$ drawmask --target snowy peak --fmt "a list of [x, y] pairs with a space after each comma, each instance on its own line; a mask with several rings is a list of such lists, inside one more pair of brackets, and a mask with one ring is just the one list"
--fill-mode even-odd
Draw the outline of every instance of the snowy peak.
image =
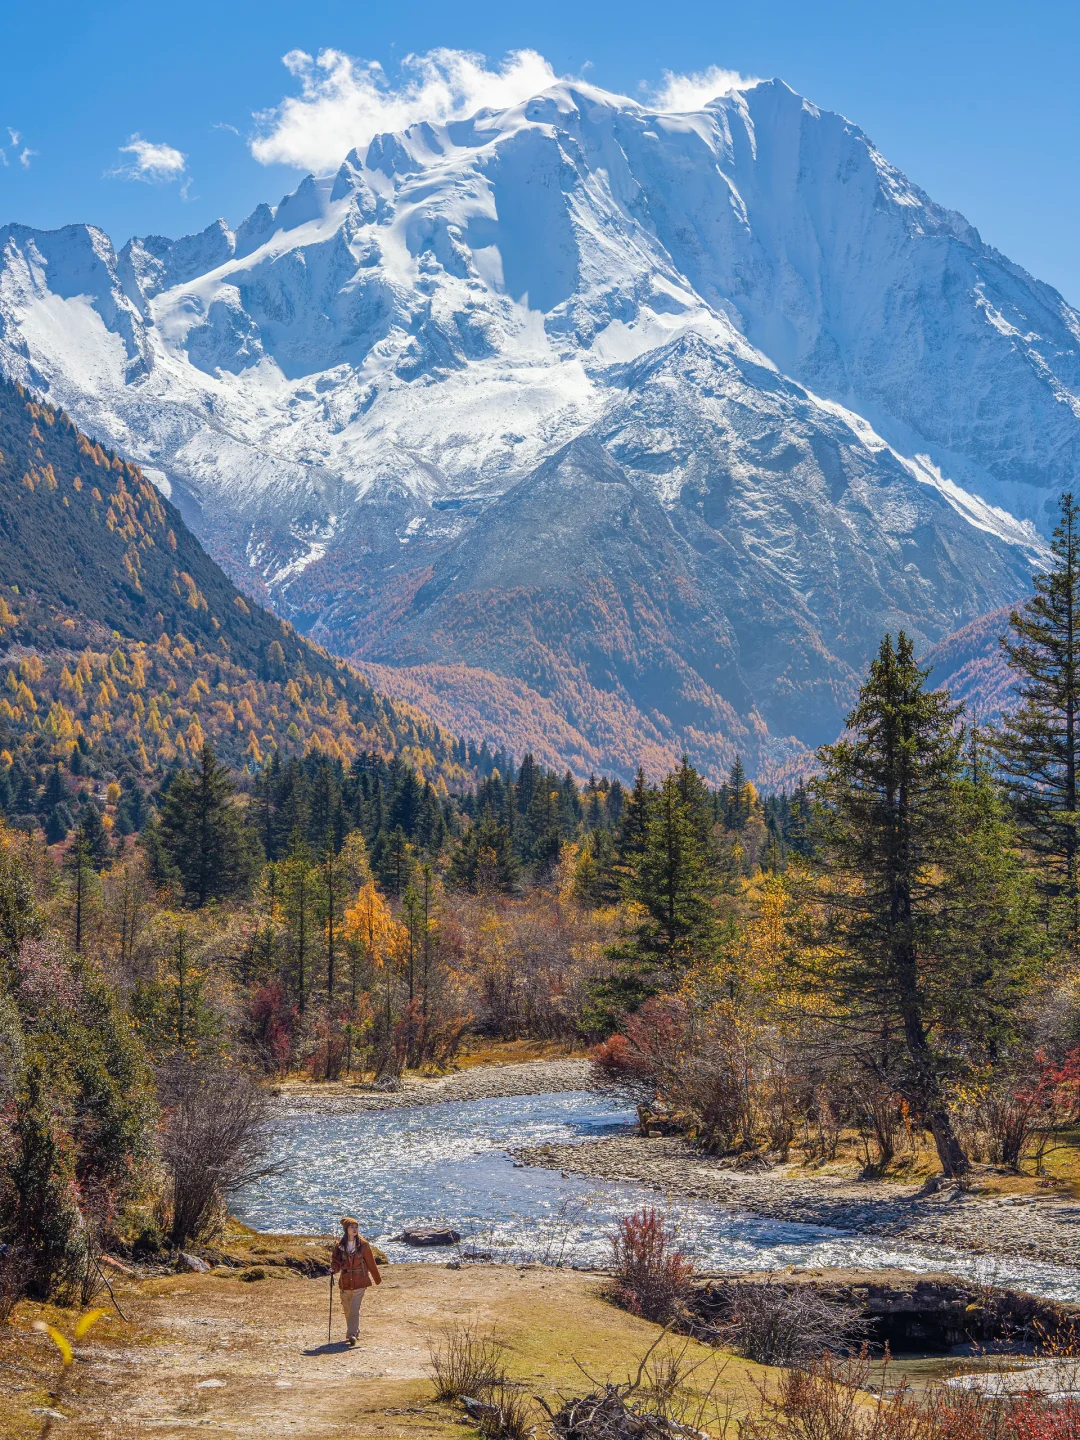
[[[501, 574], [494, 547], [508, 542], [501, 497], [528, 494], [547, 462], [580, 437], [609, 458], [625, 501], [604, 510], [612, 522], [671, 526], [664, 551], [701, 593], [700, 646], [725, 613], [721, 577], [764, 616], [727, 641], [722, 671], [749, 735], [767, 708], [769, 732], [813, 714], [816, 734], [838, 716], [874, 626], [920, 623], [927, 643], [1019, 593], [1057, 495], [1080, 469], [1080, 316], [892, 167], [860, 129], [773, 79], [720, 96], [693, 113], [666, 112], [579, 82], [561, 82], [514, 107], [383, 135], [231, 229], [222, 221], [183, 239], [135, 238], [117, 255], [102, 232], [78, 225], [45, 234], [14, 225], [0, 231], [0, 367], [55, 400], [172, 491], [237, 580], [321, 634], [370, 654], [368, 626], [378, 625], [380, 662], [470, 655], [501, 675], [515, 662], [432, 615], [440, 640], [424, 646], [406, 614], [418, 565], [436, 587], [468, 550], [473, 574]], [[655, 710], [662, 685], [626, 680], [654, 663], [627, 638], [598, 689]], [[785, 629], [820, 662], [766, 703], [788, 663], [766, 638]], [[577, 461], [559, 470], [590, 493], [612, 495], [609, 468]], [[728, 691], [713, 710], [686, 710], [688, 725], [722, 724]], [[845, 591], [854, 588], [867, 624], [847, 613]], [[653, 630], [678, 638], [673, 609]], [[543, 551], [544, 572], [555, 578], [567, 568]], [[687, 737], [651, 724], [677, 750]], [[649, 567], [629, 548], [620, 564]]]

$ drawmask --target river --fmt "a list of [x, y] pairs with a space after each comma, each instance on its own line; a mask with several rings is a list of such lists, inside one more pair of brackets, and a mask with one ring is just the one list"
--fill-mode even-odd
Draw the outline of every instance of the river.
[[916, 1271], [943, 1270], [1057, 1299], [1080, 1301], [1080, 1273], [1070, 1268], [1013, 1257], [983, 1257], [944, 1247], [920, 1247], [856, 1233], [764, 1219], [693, 1201], [672, 1201], [638, 1186], [592, 1180], [514, 1164], [509, 1148], [581, 1142], [625, 1128], [635, 1117], [617, 1097], [578, 1091], [436, 1103], [409, 1109], [331, 1113], [299, 1107], [285, 1107], [277, 1122], [276, 1158], [284, 1162], [283, 1172], [252, 1187], [233, 1207], [239, 1219], [256, 1228], [277, 1233], [328, 1233], [336, 1230], [340, 1214], [356, 1214], [362, 1229], [395, 1260], [448, 1262], [455, 1250], [415, 1250], [393, 1240], [406, 1223], [448, 1223], [462, 1233], [465, 1247], [508, 1260], [605, 1265], [611, 1261], [609, 1239], [617, 1218], [644, 1204], [660, 1204], [678, 1224], [681, 1242], [703, 1269], [777, 1269], [792, 1265], [870, 1267], [899, 1266]]

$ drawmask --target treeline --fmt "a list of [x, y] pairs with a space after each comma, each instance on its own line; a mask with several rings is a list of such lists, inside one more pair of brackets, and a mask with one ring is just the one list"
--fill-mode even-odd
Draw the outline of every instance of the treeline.
[[[43, 826], [0, 830], [0, 1085], [5, 1101], [0, 1159], [0, 1236], [13, 1243], [38, 1293], [74, 1294], [90, 1285], [94, 1256], [104, 1243], [148, 1247], [184, 1239], [192, 1202], [168, 1156], [201, 1154], [198, 1146], [168, 1139], [205, 1103], [221, 1106], [234, 1094], [255, 1105], [244, 1074], [397, 1077], [406, 1066], [445, 1065], [468, 1033], [496, 1038], [596, 1039], [660, 983], [625, 953], [643, 935], [641, 907], [662, 905], [655, 860], [665, 842], [665, 795], [690, 789], [701, 803], [700, 830], [732, 893], [770, 857], [802, 843], [807, 796], [763, 803], [737, 763], [727, 785], [709, 792], [688, 765], [658, 788], [597, 780], [581, 786], [525, 758], [517, 769], [504, 754], [478, 784], [453, 797], [401, 759], [368, 752], [349, 763], [316, 751], [286, 760], [275, 754], [255, 777], [237, 777], [205, 744], [192, 765], [176, 768], [136, 802], [113, 780], [101, 806], [70, 793], [71, 771], [52, 767], [38, 796], [38, 809], [70, 805], [76, 824], [65, 840], [50, 845]], [[197, 1212], [211, 1225], [224, 1197], [210, 1187]], [[76, 748], [90, 772], [98, 760]]]
[[361, 674], [240, 593], [139, 468], [80, 432], [64, 412], [34, 399], [23, 387], [0, 380], [0, 631], [8, 662], [0, 671], [0, 794], [4, 814], [24, 828], [44, 819], [55, 837], [67, 817], [40, 810], [49, 770], [58, 766], [80, 781], [70, 791], [80, 797], [94, 774], [140, 803], [134, 792], [151, 790], [173, 766], [189, 764], [207, 741], [231, 767], [254, 774], [274, 751], [287, 758], [316, 748], [347, 761], [366, 751], [403, 755], [429, 778], [455, 786], [489, 770], [495, 757], [455, 739], [418, 712], [379, 697]]
[[[667, 845], [643, 851], [636, 890], [642, 918], [622, 939], [626, 957], [610, 991], [626, 1012], [601, 1059], [614, 1074], [638, 1078], [656, 1093], [661, 1112], [715, 1149], [834, 1160], [845, 1136], [857, 1135], [867, 1169], [886, 1169], [903, 1152], [912, 1161], [929, 1135], [945, 1175], [961, 1176], [978, 1160], [1018, 1168], [1026, 1159], [1040, 1169], [1058, 1128], [1080, 1119], [1080, 741], [1080, 516], [1071, 495], [1065, 495], [1050, 570], [1033, 578], [1034, 596], [1013, 615], [1002, 647], [1014, 677], [1017, 705], [993, 730], [968, 722], [946, 692], [929, 691], [907, 636], [885, 637], [840, 741], [819, 751], [820, 775], [812, 784], [807, 843], [782, 873], [761, 872], [741, 889], [729, 889], [711, 846], [708, 803], [688, 774], [665, 781], [653, 823], [662, 815]], [[659, 876], [659, 906], [641, 877]]]
[[[657, 1122], [685, 1131], [715, 1151], [827, 1161], [854, 1143], [876, 1171], [934, 1150], [946, 1174], [960, 1176], [976, 1161], [1041, 1164], [1056, 1127], [1080, 1117], [1080, 852], [1076, 787], [1080, 780], [1080, 542], [1072, 497], [1065, 497], [1051, 568], [1013, 619], [1006, 653], [1017, 677], [1020, 707], [992, 733], [970, 724], [945, 693], [930, 691], [906, 637], [885, 637], [839, 742], [820, 751], [818, 778], [790, 795], [760, 796], [737, 760], [724, 784], [711, 789], [686, 761], [658, 784], [574, 778], [485, 750], [476, 780], [454, 792], [401, 754], [271, 751], [254, 773], [226, 766], [207, 741], [151, 788], [106, 778], [98, 744], [74, 744], [67, 763], [21, 778], [13, 756], [6, 777], [31, 825], [0, 830], [0, 1237], [12, 1240], [42, 1294], [87, 1276], [92, 1236], [151, 1247], [220, 1216], [225, 1181], [207, 1181], [195, 1206], [180, 1167], [200, 1146], [166, 1141], [183, 1118], [239, 1097], [257, 1114], [253, 1074], [396, 1079], [405, 1068], [446, 1065], [467, 1035], [590, 1043], [611, 1073], [645, 1087]], [[63, 805], [74, 824], [51, 845], [47, 819]]]

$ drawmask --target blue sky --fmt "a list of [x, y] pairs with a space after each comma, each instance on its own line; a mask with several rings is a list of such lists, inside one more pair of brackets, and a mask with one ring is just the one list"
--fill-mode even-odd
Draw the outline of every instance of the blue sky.
[[[884, 153], [936, 199], [963, 212], [989, 241], [1080, 305], [1080, 84], [1080, 5], [1047, 0], [1018, 4], [995, 0], [876, 0], [679, 3], [546, 0], [544, 5], [397, 3], [195, 0], [170, 5], [136, 0], [56, 1], [45, 10], [0, 0], [0, 27], [6, 59], [0, 93], [0, 218], [47, 228], [78, 220], [100, 224], [119, 243], [133, 233], [181, 234], [201, 228], [221, 214], [233, 225], [264, 199], [274, 202], [296, 183], [304, 156], [329, 154], [345, 129], [409, 111], [417, 90], [439, 93], [438, 74], [398, 68], [403, 57], [444, 48], [483, 53], [495, 74], [478, 77], [451, 56], [441, 67], [466, 95], [498, 94], [544, 72], [536, 57], [499, 76], [507, 54], [526, 49], [542, 56], [555, 75], [572, 74], [640, 98], [665, 86], [664, 71], [695, 76], [714, 66], [760, 77], [779, 76], [823, 107], [839, 110], [862, 126]], [[362, 62], [382, 64], [388, 89], [381, 91]], [[281, 104], [302, 95], [306, 83], [309, 104], [281, 112]], [[341, 57], [320, 67], [314, 57], [329, 49]], [[250, 146], [260, 134], [262, 164]]]

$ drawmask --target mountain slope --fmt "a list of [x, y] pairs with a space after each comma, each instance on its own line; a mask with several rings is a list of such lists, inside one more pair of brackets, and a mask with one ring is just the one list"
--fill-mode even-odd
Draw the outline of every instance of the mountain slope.
[[463, 753], [452, 737], [414, 710], [395, 706], [374, 693], [362, 676], [297, 635], [294, 629], [243, 597], [200, 546], [177, 512], [133, 465], [84, 436], [67, 415], [35, 399], [20, 386], [0, 381], [0, 638], [9, 668], [0, 708], [7, 744], [49, 758], [68, 759], [80, 738], [149, 777], [197, 751], [205, 737], [233, 764], [257, 764], [272, 747], [298, 754], [313, 745], [348, 759], [363, 750], [404, 754], [422, 768], [460, 777]]
[[[516, 726], [534, 703], [566, 719], [539, 727], [565, 758], [625, 770], [632, 755], [689, 751], [709, 767], [745, 746], [760, 765], [831, 733], [883, 624], [910, 623], [927, 645], [1023, 592], [1048, 506], [1080, 461], [1080, 319], [1053, 290], [1029, 277], [893, 169], [857, 127], [770, 81], [716, 100], [694, 114], [663, 114], [583, 84], [561, 84], [511, 109], [379, 137], [328, 177], [307, 179], [277, 207], [261, 206], [234, 232], [220, 222], [196, 237], [134, 239], [119, 253], [93, 228], [0, 230], [0, 367], [39, 387], [140, 462], [174, 498], [235, 580], [329, 644], [435, 683], [453, 711], [451, 675], [486, 670], [524, 692]], [[559, 492], [559, 522], [522, 497], [550, 492], [550, 462], [578, 440], [592, 457]], [[612, 493], [598, 445], [621, 475]], [[540, 568], [523, 580], [519, 552]]]
[[[453, 652], [464, 664], [522, 681], [542, 700], [555, 698], [605, 767], [627, 772], [641, 757], [665, 764], [684, 750], [715, 774], [740, 751], [764, 774], [792, 752], [791, 729], [805, 745], [833, 738], [856, 691], [863, 662], [885, 628], [904, 626], [921, 645], [949, 630], [988, 593], [1018, 594], [1027, 581], [1027, 562], [1011, 547], [972, 529], [936, 490], [870, 450], [840, 417], [818, 414], [791, 382], [755, 374], [753, 420], [746, 413], [748, 378], [694, 335], [627, 368], [620, 405], [501, 497], [488, 503], [462, 537], [439, 550], [418, 538], [401, 561], [381, 561], [398, 579], [350, 589], [346, 576], [318, 626], [333, 647], [385, 665], [431, 667]], [[660, 436], [691, 458], [696, 474], [667, 506], [657, 497], [652, 470]], [[726, 366], [733, 371], [720, 395], [710, 395], [701, 379]]]
[[969, 716], [979, 724], [990, 722], [1017, 705], [1016, 678], [1007, 663], [999, 641], [1009, 632], [1010, 607], [1004, 607], [972, 621], [928, 650], [919, 661], [930, 670], [929, 685], [949, 690], [954, 699], [963, 701]]

